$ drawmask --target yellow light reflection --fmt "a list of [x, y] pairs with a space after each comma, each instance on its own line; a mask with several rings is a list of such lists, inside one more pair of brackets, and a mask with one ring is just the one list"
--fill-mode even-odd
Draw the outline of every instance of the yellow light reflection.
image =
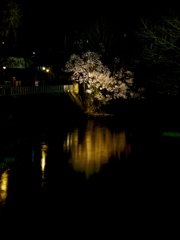
[[5, 203], [7, 197], [8, 183], [8, 179], [9, 175], [8, 170], [4, 171], [0, 176], [0, 202], [1, 204]]
[[111, 157], [118, 159], [120, 159], [122, 152], [127, 157], [131, 150], [129, 145], [126, 140], [126, 135], [125, 131], [117, 132], [114, 133], [105, 126], [96, 126], [93, 120], [89, 120], [83, 138], [80, 138], [80, 134], [78, 128], [72, 132], [67, 134], [67, 138], [64, 144], [64, 151], [71, 153], [70, 161], [73, 167], [76, 171], [84, 172], [88, 179], [91, 174], [100, 172], [101, 166], [107, 163]]
[[42, 186], [44, 183], [45, 178], [44, 174], [46, 163], [46, 159], [48, 147], [48, 145], [43, 142], [41, 145], [41, 164], [42, 178]]

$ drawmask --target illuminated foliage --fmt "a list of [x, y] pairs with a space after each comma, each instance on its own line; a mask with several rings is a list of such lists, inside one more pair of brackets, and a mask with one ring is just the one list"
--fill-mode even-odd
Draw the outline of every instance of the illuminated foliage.
[[135, 98], [142, 98], [144, 89], [135, 89], [133, 84], [134, 76], [133, 72], [124, 68], [119, 66], [119, 62], [118, 59], [115, 59], [114, 64], [114, 70], [112, 74], [108, 67], [103, 65], [100, 59], [100, 57], [97, 53], [88, 51], [88, 52], [84, 53], [80, 56], [75, 54], [71, 55], [69, 60], [65, 66], [65, 72], [71, 73], [71, 80], [79, 83], [84, 85], [85, 98], [86, 110], [92, 112], [101, 110], [101, 104], [105, 104], [113, 99], [117, 99], [124, 98], [122, 99]]

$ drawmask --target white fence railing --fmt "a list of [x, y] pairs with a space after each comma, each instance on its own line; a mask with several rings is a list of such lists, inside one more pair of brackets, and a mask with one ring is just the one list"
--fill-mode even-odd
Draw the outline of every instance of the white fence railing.
[[69, 92], [74, 91], [74, 89], [73, 85], [55, 85], [51, 86], [22, 86], [18, 87], [6, 86], [1, 86], [0, 91], [0, 96], [4, 96], [9, 95], [13, 96], [22, 95], [41, 94], [45, 94], [49, 93], [51, 94], [55, 93], [56, 94], [65, 92]]

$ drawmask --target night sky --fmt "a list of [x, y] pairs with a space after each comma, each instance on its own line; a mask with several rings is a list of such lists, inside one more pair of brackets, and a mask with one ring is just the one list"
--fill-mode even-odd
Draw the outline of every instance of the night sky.
[[48, 1], [28, 0], [17, 0], [21, 5], [23, 13], [23, 23], [24, 27], [23, 32], [25, 34], [27, 42], [34, 46], [38, 46], [43, 44], [48, 47], [51, 46], [63, 45], [64, 37], [65, 33], [68, 36], [72, 35], [75, 31], [79, 31], [85, 23], [97, 18], [98, 17], [103, 14], [107, 19], [109, 19], [120, 32], [131, 33], [136, 29], [140, 22], [141, 18], [157, 17], [170, 11], [170, 9], [177, 9], [177, 4], [167, 3], [156, 5], [151, 2], [139, 2], [131, 3], [128, 1], [113, 1], [97, 4], [97, 1], [93, 2], [91, 1], [87, 2], [77, 1], [63, 3], [63, 2], [55, 0]]

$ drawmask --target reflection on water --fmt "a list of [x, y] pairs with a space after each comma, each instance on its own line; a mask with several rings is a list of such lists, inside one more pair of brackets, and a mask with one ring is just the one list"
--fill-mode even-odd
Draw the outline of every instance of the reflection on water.
[[44, 186], [45, 180], [45, 173], [46, 159], [47, 154], [48, 146], [45, 142], [42, 142], [41, 145], [41, 164], [40, 162], [41, 166], [42, 178], [42, 186]]
[[0, 205], [3, 205], [5, 202], [7, 198], [8, 182], [9, 173], [7, 172], [10, 170], [7, 170], [3, 172], [0, 176]]
[[75, 171], [84, 172], [88, 179], [91, 174], [100, 172], [101, 165], [107, 164], [111, 157], [120, 160], [123, 152], [127, 158], [131, 150], [126, 138], [126, 132], [124, 131], [114, 132], [112, 131], [102, 124], [98, 124], [93, 120], [89, 120], [84, 130], [83, 134], [81, 133], [81, 129], [77, 128], [73, 131], [67, 133], [67, 137], [64, 143], [63, 147], [64, 151], [70, 155], [69, 160], [73, 167]]
[[[168, 205], [171, 212], [173, 206], [179, 206], [174, 203], [177, 198], [179, 160], [179, 139], [174, 139], [157, 137], [158, 134], [149, 136], [149, 123], [146, 128], [134, 127], [121, 126], [121, 120], [108, 119], [100, 120], [96, 119], [80, 120], [77, 121], [57, 126], [29, 133], [18, 143], [18, 147], [13, 148], [14, 158], [9, 157], [10, 151], [8, 153], [8, 159], [14, 159], [13, 164], [8, 165], [8, 170], [0, 172], [0, 219], [6, 218], [5, 224], [9, 227], [9, 222], [12, 221], [13, 225], [17, 223], [19, 228], [20, 224], [19, 219], [28, 226], [29, 219], [33, 220], [29, 226], [31, 232], [34, 227], [36, 221], [41, 233], [51, 225], [57, 226], [57, 218], [69, 226], [73, 225], [77, 222], [77, 228], [82, 225], [77, 219], [81, 219], [82, 223], [91, 226], [92, 221], [87, 224], [87, 220], [91, 219], [99, 224], [103, 219], [107, 223], [107, 219], [116, 219], [124, 213], [129, 219], [128, 208], [130, 212], [133, 208], [138, 211], [134, 216], [139, 215], [139, 209], [146, 214], [145, 207], [152, 209], [157, 206], [159, 212], [159, 206], [162, 206], [162, 214]], [[42, 232], [39, 226], [41, 222], [46, 225]], [[116, 218], [110, 213], [117, 213]], [[4, 158], [5, 152], [0, 152]], [[166, 200], [170, 195], [171, 201]]]

